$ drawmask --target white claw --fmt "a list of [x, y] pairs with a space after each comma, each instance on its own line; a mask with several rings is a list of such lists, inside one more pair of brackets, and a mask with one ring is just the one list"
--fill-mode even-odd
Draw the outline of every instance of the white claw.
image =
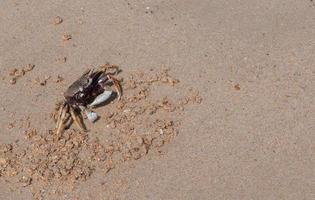
[[104, 102], [110, 98], [112, 94], [112, 91], [104, 91], [103, 93], [96, 97], [92, 103], [87, 106], [92, 107], [93, 107], [98, 105]]
[[89, 121], [91, 121], [93, 123], [100, 117], [97, 115], [98, 114], [92, 111], [85, 110], [85, 113]]

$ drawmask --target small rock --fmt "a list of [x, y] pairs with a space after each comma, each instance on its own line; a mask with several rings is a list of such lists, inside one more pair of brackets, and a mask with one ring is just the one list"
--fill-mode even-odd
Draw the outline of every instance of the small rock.
[[93, 124], [96, 120], [100, 117], [97, 115], [98, 114], [92, 111], [87, 111], [87, 109], [85, 113], [88, 118], [88, 120], [92, 122]]
[[234, 87], [235, 90], [240, 90], [241, 89], [239, 84], [236, 84]]
[[69, 34], [64, 34], [62, 37], [62, 38], [64, 41], [68, 41], [68, 40], [72, 39], [72, 36]]
[[53, 21], [55, 25], [61, 24], [63, 21], [63, 20], [60, 16], [56, 16], [54, 19], [54, 21]]
[[12, 85], [16, 84], [16, 78], [12, 78], [10, 81], [10, 85], [11, 83]]

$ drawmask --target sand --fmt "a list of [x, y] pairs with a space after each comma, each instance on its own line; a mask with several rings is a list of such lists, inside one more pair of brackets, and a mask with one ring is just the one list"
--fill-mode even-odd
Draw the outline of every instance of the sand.
[[[45, 1], [35, 0], [19, 1], [3, 0], [0, 4], [0, 138], [0, 199], [315, 199], [314, 148], [315, 103], [314, 31], [315, 5], [313, 1], [273, 0], [215, 1], [198, 0], [150, 1], [99, 1], [95, 0]], [[94, 124], [86, 122], [90, 132], [82, 133], [73, 126], [63, 134], [64, 140], [57, 142], [51, 139], [54, 123], [51, 114], [66, 88], [88, 68], [103, 65], [108, 62], [117, 65], [123, 70], [116, 77], [123, 79], [124, 103], [115, 101], [96, 110], [102, 118]], [[65, 170], [57, 172], [47, 170], [50, 166]], [[156, 76], [161, 78], [151, 84], [147, 82]], [[62, 161], [55, 162], [55, 157]]]

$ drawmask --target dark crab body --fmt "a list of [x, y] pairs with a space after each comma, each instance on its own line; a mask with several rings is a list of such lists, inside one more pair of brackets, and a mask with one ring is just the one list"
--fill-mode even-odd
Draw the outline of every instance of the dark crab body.
[[108, 77], [104, 75], [105, 74], [101, 71], [96, 71], [98, 72], [91, 72], [93, 73], [88, 72], [82, 75], [80, 78], [70, 85], [64, 94], [67, 103], [74, 106], [81, 106], [85, 107], [89, 104], [93, 102], [93, 101], [96, 97], [104, 92], [105, 88], [104, 88], [107, 83], [108, 79]]
[[119, 100], [121, 95], [121, 89], [119, 81], [115, 78], [113, 76], [114, 73], [107, 73], [106, 70], [110, 68], [116, 69], [116, 73], [118, 72], [118, 68], [110, 65], [106, 65], [96, 70], [92, 69], [88, 70], [77, 80], [70, 85], [64, 94], [65, 100], [61, 106], [59, 110], [57, 118], [56, 131], [57, 136], [59, 137], [62, 131], [74, 121], [78, 126], [82, 130], [86, 130], [85, 126], [83, 122], [81, 112], [85, 111], [89, 120], [93, 122], [97, 119], [97, 114], [89, 110], [89, 108], [100, 104], [107, 100], [110, 96], [112, 91], [108, 88], [112, 85], [114, 86]]

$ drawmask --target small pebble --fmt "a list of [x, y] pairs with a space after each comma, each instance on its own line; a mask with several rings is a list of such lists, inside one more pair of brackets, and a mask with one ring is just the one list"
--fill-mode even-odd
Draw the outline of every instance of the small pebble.
[[10, 81], [10, 84], [13, 84], [11, 85], [16, 84], [16, 78], [12, 78]]
[[72, 36], [69, 34], [64, 34], [62, 37], [62, 38], [64, 41], [68, 41], [68, 40], [72, 39]]
[[97, 113], [90, 111], [86, 111], [86, 116], [89, 118], [87, 119], [93, 123], [100, 117], [97, 115]]
[[240, 90], [241, 89], [239, 84], [236, 84], [234, 87], [235, 90]]
[[56, 16], [54, 19], [54, 24], [57, 25], [62, 23], [63, 21], [63, 20], [60, 16]]

